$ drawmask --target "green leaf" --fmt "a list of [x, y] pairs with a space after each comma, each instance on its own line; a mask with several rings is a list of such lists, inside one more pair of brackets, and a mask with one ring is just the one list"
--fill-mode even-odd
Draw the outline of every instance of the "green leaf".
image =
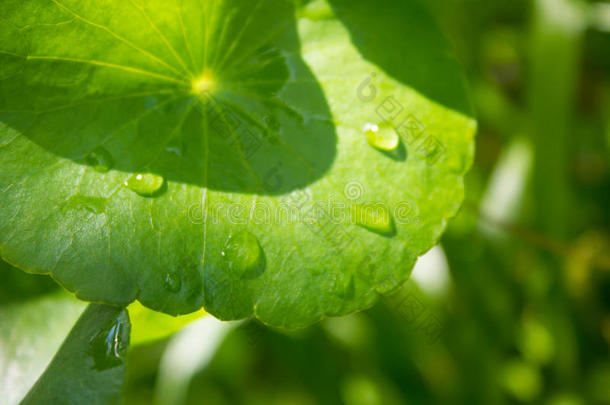
[[[0, 322], [1, 327], [0, 334], [0, 396], [7, 405], [16, 404], [23, 398], [43, 372], [86, 307], [86, 303], [76, 299], [65, 292], [56, 291], [58, 286], [47, 276], [26, 274], [4, 262], [0, 261]], [[132, 327], [130, 346], [144, 344], [168, 337], [188, 323], [205, 315], [202, 311], [179, 317], [174, 317], [147, 309], [138, 303], [134, 303], [128, 308]]]
[[183, 316], [175, 317], [148, 309], [137, 302], [136, 302], [127, 307], [132, 325], [131, 330], [130, 344], [133, 346], [149, 343], [169, 337], [186, 325], [204, 316], [205, 312], [199, 311]]
[[[13, 302], [7, 305], [0, 306], [0, 369], [0, 397], [5, 405], [17, 404], [31, 388], [42, 373], [84, 309], [86, 304], [78, 301], [62, 292], [23, 302]], [[9, 273], [2, 271], [3, 278]]]
[[47, 403], [76, 403], [101, 404], [118, 403], [125, 376], [125, 366], [123, 358], [129, 343], [130, 324], [127, 312], [123, 309], [97, 304], [90, 304], [74, 327], [45, 371], [21, 403], [25, 405]]
[[[5, 0], [0, 28], [0, 204], [0, 252], [5, 259], [33, 273], [48, 273], [83, 300], [125, 305], [137, 299], [145, 306], [171, 314], [189, 313], [203, 307], [216, 317], [226, 320], [255, 316], [265, 323], [289, 327], [304, 326], [328, 316], [339, 316], [372, 305], [380, 293], [391, 290], [406, 280], [417, 257], [433, 246], [463, 200], [463, 176], [472, 161], [474, 126], [458, 65], [450, 58], [448, 46], [418, 1], [316, 1], [297, 6], [285, 0], [240, 1], [236, 0], [108, 1], [96, 4], [74, 0]], [[369, 20], [379, 10], [384, 19]], [[365, 128], [380, 133], [367, 137]]]

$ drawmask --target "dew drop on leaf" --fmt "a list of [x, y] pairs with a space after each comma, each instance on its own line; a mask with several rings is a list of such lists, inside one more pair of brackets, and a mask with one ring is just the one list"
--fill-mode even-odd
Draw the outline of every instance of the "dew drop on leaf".
[[85, 158], [86, 163], [91, 166], [97, 171], [101, 173], [105, 173], [109, 171], [114, 165], [114, 160], [111, 154], [105, 148], [99, 147], [94, 150], [88, 153]]
[[180, 276], [176, 273], [167, 273], [165, 277], [164, 284], [165, 282], [165, 288], [169, 291], [175, 293], [179, 291], [181, 289], [182, 283]]
[[400, 145], [400, 139], [392, 126], [386, 123], [382, 123], [380, 124], [366, 124], [364, 128], [364, 132], [367, 140], [370, 145], [378, 149], [386, 151], [393, 151]]
[[163, 177], [154, 174], [146, 173], [141, 173], [134, 175], [125, 182], [125, 185], [131, 190], [139, 195], [147, 197], [153, 196], [160, 191], [164, 184], [164, 180]]
[[363, 204], [353, 205], [351, 208], [351, 213], [352, 221], [358, 225], [373, 232], [384, 235], [392, 235], [396, 232], [394, 221], [388, 208], [385, 204], [378, 203], [374, 204]]
[[88, 212], [92, 214], [98, 215], [104, 213], [107, 200], [105, 198], [77, 195], [75, 195], [69, 199], [64, 203], [63, 208], [64, 212], [67, 210], [83, 210]]
[[238, 278], [244, 278], [248, 279], [257, 277], [264, 271], [265, 263], [264, 253], [256, 236], [247, 231], [243, 231], [230, 236], [226, 241], [224, 249], [221, 253], [231, 274]]
[[125, 356], [127, 348], [129, 344], [130, 326], [126, 315], [122, 312], [115, 320], [101, 330], [90, 340], [89, 345], [88, 353], [93, 360], [94, 364], [93, 368], [97, 370], [105, 370], [117, 367], [123, 364], [123, 356]]

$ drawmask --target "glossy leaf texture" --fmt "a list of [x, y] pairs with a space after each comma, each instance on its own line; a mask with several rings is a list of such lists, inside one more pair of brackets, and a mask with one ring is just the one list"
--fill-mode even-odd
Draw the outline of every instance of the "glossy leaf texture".
[[12, 405], [18, 404], [31, 388], [42, 373], [85, 308], [86, 304], [70, 297], [62, 291], [21, 302], [12, 302], [0, 306], [0, 374], [0, 393], [3, 404]]
[[127, 313], [124, 309], [97, 304], [90, 304], [78, 321], [47, 368], [20, 404], [63, 403], [76, 403], [103, 404], [118, 403], [125, 376], [125, 364], [123, 359], [129, 344], [130, 325]]
[[223, 321], [254, 316], [268, 324], [287, 327], [304, 326], [328, 316], [340, 316], [372, 305], [379, 295], [405, 282], [417, 257], [433, 246], [463, 200], [463, 177], [472, 162], [475, 125], [457, 63], [451, 57], [448, 45], [419, 1], [315, 1], [300, 3], [284, 0], [108, 0], [96, 3], [73, 0], [5, 0], [0, 21], [0, 227], [0, 252], [7, 261], [33, 273], [48, 273], [81, 299], [123, 305], [138, 299], [144, 306], [171, 314], [185, 314], [202, 308]]
[[[0, 396], [4, 404], [10, 405], [19, 403], [33, 386], [45, 370], [88, 305], [62, 290], [47, 276], [27, 274], [0, 260], [0, 326]], [[151, 343], [168, 337], [187, 324], [205, 315], [202, 311], [179, 317], [174, 317], [145, 308], [136, 302], [128, 308], [131, 327], [130, 347]], [[98, 330], [107, 329], [107, 318], [99, 317]], [[89, 352], [80, 362], [93, 358]], [[123, 340], [127, 336], [123, 325]], [[110, 386], [110, 391], [117, 388]]]

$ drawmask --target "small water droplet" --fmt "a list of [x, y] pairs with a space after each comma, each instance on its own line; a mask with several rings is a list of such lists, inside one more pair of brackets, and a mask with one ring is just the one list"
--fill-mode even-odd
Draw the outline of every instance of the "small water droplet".
[[86, 155], [85, 158], [86, 163], [91, 166], [97, 171], [101, 173], [105, 173], [109, 171], [114, 165], [114, 160], [111, 154], [105, 149], [100, 146]]
[[107, 200], [105, 198], [77, 195], [75, 195], [66, 201], [63, 206], [64, 211], [67, 210], [84, 210], [93, 214], [98, 215], [104, 213], [106, 205]]
[[383, 123], [379, 124], [366, 124], [364, 128], [364, 132], [368, 142], [372, 146], [378, 149], [386, 151], [392, 151], [398, 148], [400, 140], [397, 134], [391, 125], [387, 123]]
[[256, 236], [247, 231], [242, 231], [229, 237], [221, 254], [226, 261], [229, 271], [235, 276], [239, 278], [254, 278], [260, 275], [264, 271], [265, 263], [264, 253]]
[[142, 196], [148, 197], [153, 196], [160, 191], [164, 184], [164, 178], [160, 176], [154, 174], [148, 173], [142, 173], [134, 175], [125, 182], [125, 185], [134, 192]]
[[395, 224], [388, 207], [380, 203], [375, 204], [361, 204], [353, 205], [351, 211], [352, 220], [358, 225], [373, 232], [384, 235], [393, 235], [395, 232]]
[[130, 327], [128, 318], [125, 311], [121, 311], [120, 315], [112, 322], [107, 326], [101, 330], [90, 340], [88, 354], [94, 359], [94, 368], [101, 371], [113, 368], [123, 364], [123, 356], [125, 356], [129, 343]]
[[179, 291], [181, 289], [182, 283], [181, 279], [178, 273], [167, 273], [164, 280], [165, 284], [165, 288], [171, 292], [175, 293]]

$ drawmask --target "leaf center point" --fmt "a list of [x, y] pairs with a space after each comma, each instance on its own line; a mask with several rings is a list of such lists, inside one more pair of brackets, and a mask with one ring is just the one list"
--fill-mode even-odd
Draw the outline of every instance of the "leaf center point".
[[209, 93], [213, 92], [216, 87], [216, 81], [210, 71], [206, 69], [202, 75], [195, 79], [192, 83], [192, 92], [199, 96], [204, 96]]

